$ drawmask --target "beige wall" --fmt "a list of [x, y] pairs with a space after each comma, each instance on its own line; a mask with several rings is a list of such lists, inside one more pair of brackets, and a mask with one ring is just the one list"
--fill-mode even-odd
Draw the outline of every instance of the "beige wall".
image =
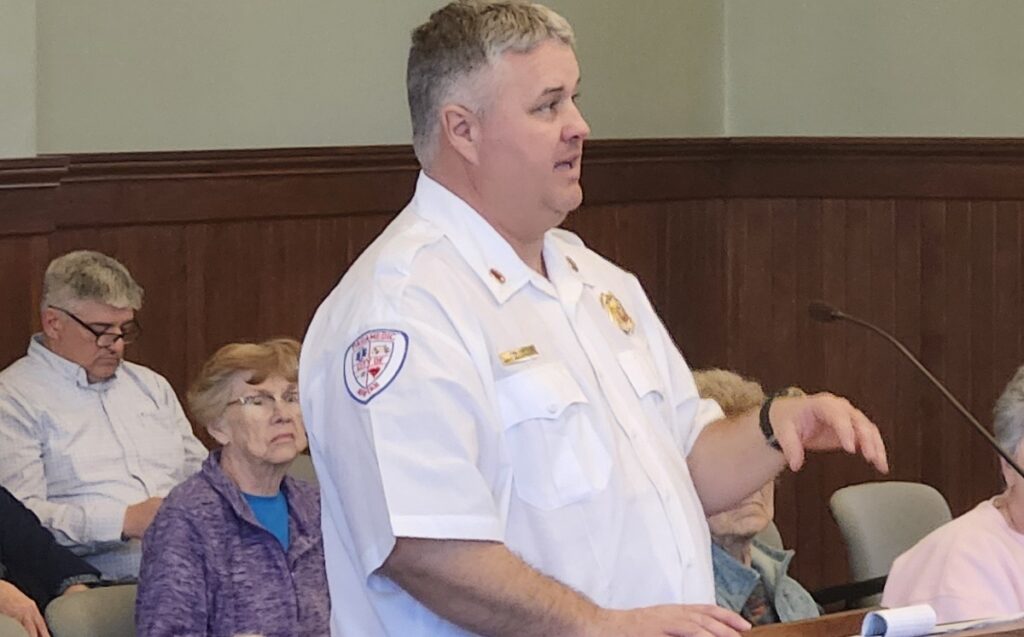
[[1024, 62], [1024, 3], [1017, 0], [744, 0], [726, 0], [726, 101], [725, 130], [731, 136], [781, 135], [958, 136], [1018, 136], [1024, 134], [1024, 81], [1020, 80]]
[[[410, 136], [402, 81], [408, 33], [440, 0], [74, 0], [0, 0], [0, 9], [14, 20], [0, 20], [0, 75], [13, 91], [0, 91], [0, 155], [13, 156], [41, 152], [68, 152], [406, 143]], [[1017, 0], [603, 0], [549, 0], [576, 25], [584, 79], [582, 105], [597, 138], [790, 135], [843, 135], [1014, 136], [1024, 134], [1024, 83], [1018, 79], [1024, 64], [1024, 43], [1019, 36], [1024, 4]]]
[[[410, 136], [404, 93], [404, 69], [409, 31], [441, 3], [435, 0], [128, 0], [38, 0], [38, 151], [69, 152], [406, 143]], [[640, 5], [619, 0], [552, 0], [551, 5], [566, 14], [577, 27], [584, 82], [582, 103], [596, 137], [676, 137], [722, 134], [722, 0], [644, 0]]]
[[611, 138], [719, 136], [723, 134], [723, 30], [724, 8], [721, 0], [548, 0], [548, 4], [570, 19], [577, 33], [583, 80], [581, 102], [596, 137]]
[[0, 0], [0, 157], [30, 157], [36, 154], [36, 13], [35, 0]]

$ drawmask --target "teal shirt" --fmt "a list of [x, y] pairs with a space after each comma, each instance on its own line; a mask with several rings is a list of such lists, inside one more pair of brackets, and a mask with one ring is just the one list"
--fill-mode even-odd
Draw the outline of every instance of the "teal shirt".
[[276, 537], [286, 552], [290, 545], [289, 531], [289, 522], [287, 501], [283, 492], [279, 491], [275, 496], [259, 496], [246, 493], [242, 493], [260, 524]]

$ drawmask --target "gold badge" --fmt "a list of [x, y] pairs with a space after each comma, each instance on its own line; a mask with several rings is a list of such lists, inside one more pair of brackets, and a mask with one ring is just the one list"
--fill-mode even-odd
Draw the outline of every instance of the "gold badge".
[[519, 348], [499, 353], [499, 358], [504, 365], [510, 365], [526, 361], [535, 358], [539, 355], [535, 345], [528, 345]]
[[626, 334], [629, 335], [633, 333], [635, 328], [634, 321], [626, 311], [619, 300], [611, 292], [605, 292], [601, 294], [600, 299], [602, 305], [608, 313], [613, 322]]

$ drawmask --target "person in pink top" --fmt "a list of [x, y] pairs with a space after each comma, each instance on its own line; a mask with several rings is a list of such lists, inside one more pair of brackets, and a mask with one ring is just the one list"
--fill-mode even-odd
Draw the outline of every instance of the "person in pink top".
[[[1001, 469], [1007, 486], [1002, 493], [980, 503], [972, 510], [937, 529], [895, 560], [890, 572], [883, 595], [882, 605], [889, 607], [926, 603], [934, 607], [939, 622], [957, 621], [1024, 612], [1024, 480], [1001, 458]], [[994, 410], [994, 435], [1001, 447], [1014, 456], [1019, 465], [1024, 461], [1024, 365], [1017, 371], [996, 403]]]

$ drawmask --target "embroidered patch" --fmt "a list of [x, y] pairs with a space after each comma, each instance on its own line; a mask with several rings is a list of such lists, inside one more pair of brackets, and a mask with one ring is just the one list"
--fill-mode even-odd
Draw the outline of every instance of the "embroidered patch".
[[374, 397], [383, 391], [396, 378], [404, 364], [408, 348], [408, 336], [399, 330], [380, 329], [366, 332], [356, 338], [346, 352], [344, 366], [346, 388], [352, 397], [361, 404], [366, 404]]

